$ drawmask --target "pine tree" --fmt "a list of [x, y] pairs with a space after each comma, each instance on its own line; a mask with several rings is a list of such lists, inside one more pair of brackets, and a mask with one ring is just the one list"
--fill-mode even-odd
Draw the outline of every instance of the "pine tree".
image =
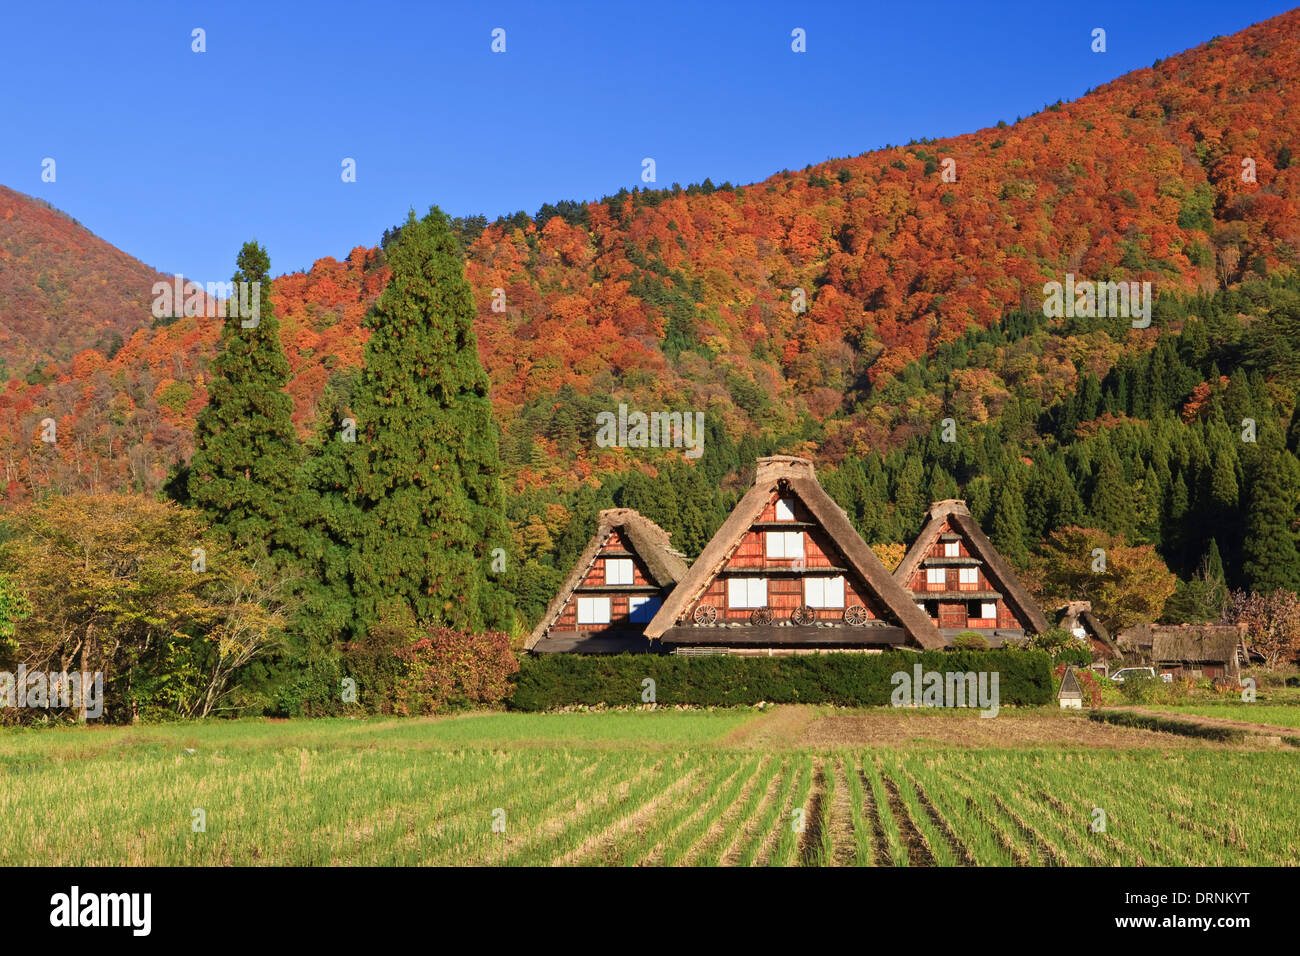
[[384, 617], [472, 630], [508, 627], [513, 618], [512, 602], [494, 565], [509, 545], [499, 468], [499, 431], [492, 417], [487, 376], [479, 360], [474, 329], [475, 305], [447, 217], [435, 207], [421, 220], [412, 213], [387, 250], [391, 279], [365, 321], [370, 333], [354, 397], [355, 441], [330, 440], [317, 473], [325, 488], [321, 511], [334, 543], [326, 554], [346, 553], [346, 569], [335, 568], [333, 585], [345, 585], [351, 613], [350, 632], [354, 638]]
[[894, 498], [897, 529], [905, 540], [911, 540], [920, 530], [924, 515], [928, 506], [923, 489], [923, 467], [919, 456], [912, 455], [906, 459], [896, 479], [894, 489]]
[[1262, 593], [1280, 589], [1300, 592], [1300, 537], [1297, 533], [1297, 523], [1300, 519], [1300, 461], [1282, 449], [1261, 449], [1262, 453], [1251, 483], [1242, 558], [1242, 573], [1249, 588]]
[[1114, 534], [1131, 537], [1136, 521], [1132, 487], [1125, 483], [1121, 471], [1112, 455], [1108, 455], [1101, 460], [1090, 504], [1090, 509], [1097, 527]]
[[259, 307], [257, 316], [230, 315], [224, 322], [209, 387], [209, 400], [195, 422], [195, 451], [189, 466], [187, 489], [191, 503], [206, 514], [217, 534], [239, 548], [268, 551], [272, 556], [287, 559], [300, 540], [300, 449], [292, 421], [293, 400], [283, 390], [290, 375], [270, 297], [269, 257], [257, 242], [247, 242], [239, 252], [234, 280], [236, 290], [241, 282], [257, 283]]
[[997, 549], [1014, 565], [1024, 567], [1028, 560], [1028, 550], [1026, 546], [1025, 514], [1023, 496], [1013, 481], [1004, 479], [1000, 483], [991, 517], [990, 538]]

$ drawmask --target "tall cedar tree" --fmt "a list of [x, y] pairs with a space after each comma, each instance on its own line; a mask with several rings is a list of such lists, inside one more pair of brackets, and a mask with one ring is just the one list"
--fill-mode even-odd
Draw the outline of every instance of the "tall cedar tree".
[[1264, 593], [1280, 589], [1300, 592], [1300, 536], [1297, 532], [1298, 506], [1300, 499], [1300, 464], [1287, 450], [1264, 448], [1252, 481], [1243, 552], [1242, 572], [1252, 590]]
[[233, 282], [260, 283], [259, 310], [255, 321], [233, 314], [225, 320], [209, 386], [209, 402], [197, 417], [194, 434], [195, 450], [190, 463], [187, 486], [191, 503], [205, 513], [218, 537], [242, 549], [265, 550], [274, 558], [286, 558], [295, 546], [300, 523], [294, 513], [299, 487], [300, 450], [292, 421], [293, 399], [283, 390], [291, 374], [280, 340], [279, 325], [270, 300], [269, 257], [255, 240], [241, 247]]
[[480, 362], [474, 328], [476, 309], [455, 238], [445, 214], [435, 207], [421, 220], [412, 214], [386, 250], [392, 277], [366, 321], [370, 334], [354, 398], [355, 443], [331, 442], [327, 448], [344, 456], [340, 501], [325, 502], [328, 520], [346, 548], [353, 637], [385, 617], [470, 630], [507, 629], [513, 624], [513, 602], [493, 571], [493, 550], [509, 546], [500, 477], [499, 435], [490, 406], [488, 377]]

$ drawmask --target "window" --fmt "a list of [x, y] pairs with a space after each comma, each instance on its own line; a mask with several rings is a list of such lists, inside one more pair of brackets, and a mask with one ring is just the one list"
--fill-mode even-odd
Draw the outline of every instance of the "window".
[[978, 568], [974, 567], [964, 567], [959, 569], [959, 583], [963, 585], [978, 585]]
[[932, 567], [927, 569], [927, 583], [930, 585], [944, 585], [946, 582], [946, 569], [942, 567]]
[[792, 532], [769, 531], [765, 533], [766, 539], [766, 553], [768, 558], [804, 558], [803, 532]]
[[776, 505], [776, 520], [781, 521], [791, 521], [795, 520], [792, 502], [787, 499], [778, 498]]
[[767, 580], [762, 578], [730, 578], [728, 582], [728, 604], [730, 608], [745, 609], [759, 608], [767, 605]]
[[605, 564], [605, 585], [631, 585], [633, 581], [633, 561], [629, 559], [606, 559]]
[[981, 612], [982, 619], [995, 619], [997, 616], [997, 606], [996, 602], [984, 602], [980, 604]]
[[629, 619], [631, 623], [649, 623], [657, 611], [661, 603], [660, 599], [656, 597], [629, 597]]
[[960, 556], [960, 547], [959, 542], [944, 542], [944, 557], [956, 557]]
[[809, 606], [816, 608], [843, 608], [845, 597], [845, 578], [841, 576], [828, 578], [810, 577], [804, 579], [805, 595], [805, 603]]
[[579, 597], [577, 604], [578, 624], [610, 624], [610, 597]]

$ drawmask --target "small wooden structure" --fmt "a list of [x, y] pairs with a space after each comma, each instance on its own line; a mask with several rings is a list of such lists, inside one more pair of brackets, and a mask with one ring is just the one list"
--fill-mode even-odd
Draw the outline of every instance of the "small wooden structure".
[[942, 634], [946, 643], [963, 631], [972, 630], [982, 634], [993, 648], [1007, 641], [1018, 642], [1030, 634], [1045, 632], [1049, 625], [1042, 611], [1015, 573], [974, 520], [963, 500], [949, 499], [932, 503], [926, 524], [893, 575]]
[[1111, 664], [1122, 659], [1123, 654], [1110, 635], [1108, 629], [1093, 615], [1091, 601], [1081, 600], [1069, 602], [1057, 611], [1057, 626], [1068, 631], [1077, 638], [1088, 640], [1093, 656], [1092, 668], [1104, 675], [1108, 675]]
[[1075, 674], [1072, 666], [1067, 665], [1057, 697], [1061, 709], [1081, 709], [1083, 697], [1082, 691]]
[[754, 485], [746, 492], [644, 632], [677, 653], [699, 653], [705, 647], [734, 654], [766, 655], [844, 651], [874, 651], [901, 646], [934, 650], [945, 646], [940, 634], [859, 535], [848, 517], [817, 481], [811, 460], [789, 456], [758, 458]]
[[580, 653], [621, 653], [660, 650], [645, 641], [644, 630], [666, 597], [688, 569], [683, 556], [671, 548], [668, 533], [633, 509], [608, 509], [600, 512], [597, 530], [536, 628], [525, 641], [525, 649], [533, 653], [575, 652]]

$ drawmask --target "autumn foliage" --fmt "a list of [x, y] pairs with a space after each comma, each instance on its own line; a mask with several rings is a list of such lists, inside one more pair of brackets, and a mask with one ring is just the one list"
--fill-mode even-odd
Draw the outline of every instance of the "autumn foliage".
[[[1300, 166], [1290, 155], [1300, 136], [1300, 11], [1293, 11], [1120, 78], [1071, 103], [1058, 103], [1018, 122], [779, 173], [755, 185], [624, 191], [598, 202], [561, 204], [540, 220], [517, 214], [463, 235], [467, 275], [477, 301], [477, 336], [498, 420], [507, 431], [532, 402], [545, 402], [563, 391], [711, 410], [733, 434], [777, 432], [807, 418], [826, 424], [819, 443], [829, 457], [902, 444], [929, 407], [884, 413], [857, 406], [863, 387], [884, 388], [914, 359], [1017, 308], [1038, 309], [1043, 283], [1066, 274], [1153, 282], [1158, 293], [1193, 293], [1235, 284], [1250, 275], [1295, 268], [1300, 247]], [[155, 489], [190, 451], [190, 430], [205, 399], [219, 323], [195, 317], [149, 327], [147, 286], [156, 276], [34, 201], [0, 190], [0, 341], [12, 374], [0, 395], [0, 496], [9, 503], [41, 490]], [[324, 257], [308, 272], [279, 277], [272, 294], [290, 367], [295, 426], [310, 434], [328, 383], [361, 362], [362, 318], [388, 280], [383, 250], [357, 247], [342, 261]], [[538, 435], [534, 459], [520, 470], [523, 482], [579, 481], [618, 460], [608, 448], [558, 448], [555, 437]], [[1074, 387], [1073, 357], [1101, 376], [1118, 356], [1081, 339], [1016, 371], [1049, 401]], [[15, 237], [54, 234], [65, 247], [90, 251], [89, 275], [48, 277]], [[1007, 394], [997, 376], [974, 369], [954, 383], [956, 404], [971, 421], [996, 415]], [[57, 308], [59, 283], [94, 317], [74, 336]], [[38, 423], [48, 417], [58, 424], [60, 441], [53, 449], [38, 441]], [[1150, 336], [1134, 330], [1126, 349], [1149, 347]], [[806, 293], [806, 312], [791, 308], [798, 288]], [[1186, 411], [1194, 417], [1207, 395], [1198, 392]]]

